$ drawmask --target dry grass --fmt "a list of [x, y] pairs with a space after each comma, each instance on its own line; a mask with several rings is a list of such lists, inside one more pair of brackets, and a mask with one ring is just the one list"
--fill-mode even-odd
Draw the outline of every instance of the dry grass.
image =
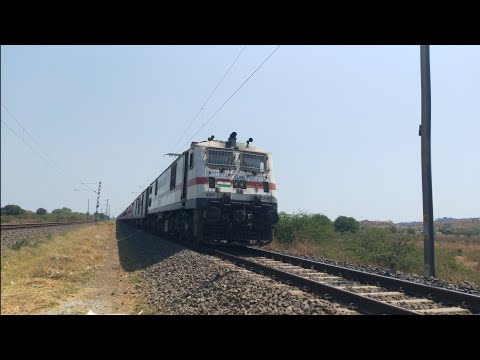
[[278, 251], [287, 251], [293, 254], [303, 255], [307, 256], [316, 257], [324, 257], [324, 255], [319, 247], [314, 243], [310, 241], [299, 240], [290, 244], [286, 244], [278, 241], [274, 241], [266, 246], [265, 248], [269, 250]]
[[[467, 281], [480, 286], [480, 236], [462, 237], [441, 235], [436, 237], [436, 244], [435, 244], [437, 276], [442, 279], [450, 281], [459, 282]], [[360, 250], [360, 244], [355, 241], [346, 241], [340, 237], [331, 241], [317, 242], [310, 240], [301, 240], [297, 238], [291, 243], [285, 243], [275, 240], [267, 246], [268, 249], [287, 251], [294, 254], [304, 255], [321, 258], [326, 258], [334, 260], [355, 263], [361, 265], [371, 265], [382, 266], [362, 257]], [[411, 261], [411, 265], [407, 268], [399, 267], [399, 271], [411, 272], [423, 275], [423, 241], [419, 240], [413, 250], [406, 255]]]
[[114, 224], [110, 222], [81, 228], [63, 235], [58, 235], [30, 246], [26, 246], [16, 250], [7, 250], [2, 252], [1, 287], [1, 314], [37, 314], [57, 305], [66, 300], [71, 299], [80, 288], [91, 278], [95, 271], [103, 262], [107, 254], [108, 242], [112, 235]]
[[457, 281], [470, 281], [480, 285], [480, 236], [471, 237], [459, 240], [453, 240], [446, 238], [440, 238], [436, 245], [437, 250], [451, 253], [454, 261], [444, 261], [439, 263], [440, 267], [439, 276], [448, 280]]

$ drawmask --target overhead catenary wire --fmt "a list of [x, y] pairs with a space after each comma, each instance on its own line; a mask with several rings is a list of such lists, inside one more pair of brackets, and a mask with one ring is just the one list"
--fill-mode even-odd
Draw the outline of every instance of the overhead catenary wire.
[[[223, 75], [215, 87], [209, 95], [195, 116], [190, 122], [187, 128], [186, 129], [174, 145], [170, 148], [174, 149], [180, 142], [184, 137], [200, 113], [202, 113], [202, 124], [203, 122], [203, 113], [202, 111], [204, 110], [206, 105], [216, 91], [238, 60], [246, 48], [247, 46], [246, 44], [241, 50], [232, 63], [225, 73]], [[162, 165], [164, 162], [166, 161], [162, 161]], [[155, 174], [151, 175], [154, 176]]]
[[270, 53], [265, 59], [252, 73], [235, 91], [214, 113], [199, 129], [181, 148], [184, 148], [205, 126], [209, 121], [215, 117], [215, 116], [228, 102], [249, 80], [270, 58], [280, 47], [282, 45], [278, 45], [273, 52]]
[[3, 103], [1, 105], [7, 112], [18, 124], [22, 129], [24, 133], [26, 133], [37, 145], [48, 157], [49, 155], [42, 147], [38, 142], [28, 131], [20, 122], [9, 110]]
[[[12, 119], [16, 121], [17, 123], [22, 129], [25, 135], [26, 133], [30, 139], [32, 139], [39, 148], [46, 156], [50, 157], [50, 156], [34, 137], [30, 134], [26, 128], [22, 124], [11, 112], [6, 106], [2, 104], [2, 106], [5, 110], [12, 118]], [[54, 162], [50, 160], [51, 164], [52, 163]], [[64, 170], [59, 170], [62, 171]]]
[[2, 120], [0, 121], [16, 136], [29, 147], [32, 151], [36, 153], [52, 167], [60, 174], [63, 174], [61, 170], [59, 169], [45, 157], [44, 156], [42, 153], [34, 149], [29, 143], [25, 141], [23, 137], [22, 137], [15, 131]]
[[[24, 137], [21, 136], [9, 126], [2, 120], [1, 122], [21, 140], [34, 152], [38, 155], [52, 167], [61, 175], [65, 176], [69, 178], [68, 180], [72, 182], [73, 178], [65, 173], [63, 169], [61, 169], [54, 164], [52, 160], [48, 159], [48, 152], [44, 151], [39, 143], [33, 137], [28, 131], [13, 114], [9, 110], [2, 102], [2, 106], [8, 113], [19, 125], [23, 130], [37, 145], [40, 150], [42, 148], [43, 153], [33, 147], [26, 141]], [[82, 182], [79, 183], [85, 187], [92, 192], [97, 193], [92, 188]]]
[[190, 122], [187, 128], [183, 133], [176, 143], [172, 147], [172, 149], [176, 148], [176, 147], [180, 142], [188, 131], [195, 120], [202, 111], [208, 102], [227, 75], [233, 67], [244, 51], [247, 46], [248, 45], [245, 45], [235, 59], [223, 76], [217, 84], [197, 113], [193, 119]]

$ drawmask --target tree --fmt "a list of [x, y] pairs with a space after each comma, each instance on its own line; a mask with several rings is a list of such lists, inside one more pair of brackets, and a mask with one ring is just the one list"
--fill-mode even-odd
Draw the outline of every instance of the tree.
[[312, 217], [318, 224], [323, 225], [329, 225], [331, 224], [331, 220], [325, 215], [321, 214], [313, 214]]
[[3, 208], [1, 210], [1, 214], [4, 215], [21, 215], [25, 213], [25, 210], [20, 207], [21, 206], [10, 204], [12, 205], [7, 205]]
[[60, 214], [71, 213], [71, 209], [64, 207], [60, 209], [56, 209], [51, 212], [54, 214], [58, 214], [56, 213]]
[[339, 216], [334, 222], [334, 226], [335, 230], [343, 233], [349, 231], [353, 233], [357, 232], [359, 229], [359, 223], [352, 217]]
[[36, 210], [36, 214], [39, 215], [43, 215], [47, 214], [47, 210], [43, 208], [39, 208]]

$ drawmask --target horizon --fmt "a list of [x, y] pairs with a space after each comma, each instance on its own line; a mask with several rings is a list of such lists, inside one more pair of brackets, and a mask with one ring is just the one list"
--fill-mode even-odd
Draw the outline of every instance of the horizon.
[[[381, 222], [393, 222], [394, 224], [409, 223], [415, 223], [417, 222], [422, 223], [422, 220], [401, 221], [395, 222], [391, 220], [375, 219], [354, 219], [360, 222], [364, 221]], [[457, 218], [455, 217], [442, 217], [440, 218], [434, 218], [434, 222], [445, 219], [460, 220], [480, 220], [480, 217]], [[7, 204], [2, 206], [2, 208], [9, 205], [16, 205], [20, 206], [24, 210], [29, 211], [35, 213], [38, 208], [34, 210], [27, 209], [17, 204]], [[331, 218], [324, 214], [307, 212], [307, 214], [313, 215], [314, 214], [318, 214], [326, 216], [333, 222], [336, 218]], [[48, 213], [52, 213], [53, 210], [63, 209], [63, 206], [62, 207], [55, 208], [51, 210], [45, 209]], [[71, 209], [71, 211], [77, 213], [82, 214], [86, 214], [86, 212], [78, 211]], [[306, 213], [301, 211], [297, 212], [288, 212], [289, 214], [302, 213]], [[338, 215], [343, 216], [350, 217], [348, 214]], [[89, 212], [89, 215], [92, 215], [96, 212]], [[69, 208], [68, 206], [64, 206], [65, 207]]]

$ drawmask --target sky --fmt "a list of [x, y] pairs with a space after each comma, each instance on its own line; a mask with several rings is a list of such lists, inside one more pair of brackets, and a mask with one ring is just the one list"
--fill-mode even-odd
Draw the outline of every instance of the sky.
[[[89, 200], [91, 214], [96, 200], [95, 183], [102, 181], [100, 211], [108, 197], [112, 215], [116, 216], [170, 164], [171, 158], [164, 153], [185, 151], [190, 138], [204, 125], [192, 141], [204, 141], [211, 135], [224, 140], [234, 130], [242, 143], [252, 136], [255, 145], [273, 153], [280, 211], [322, 213], [333, 219], [340, 215], [352, 216], [360, 220], [422, 221], [422, 207], [420, 140], [418, 130], [421, 119], [420, 46], [281, 46], [213, 118], [209, 119], [278, 45], [218, 46], [1, 46], [1, 205], [14, 204], [33, 211], [42, 206], [49, 211], [63, 206], [85, 213]], [[434, 217], [480, 217], [480, 46], [431, 46], [432, 126], [432, 169]], [[202, 106], [242, 50], [242, 54], [202, 110]], [[9, 112], [20, 122], [23, 128], [12, 118]]]

